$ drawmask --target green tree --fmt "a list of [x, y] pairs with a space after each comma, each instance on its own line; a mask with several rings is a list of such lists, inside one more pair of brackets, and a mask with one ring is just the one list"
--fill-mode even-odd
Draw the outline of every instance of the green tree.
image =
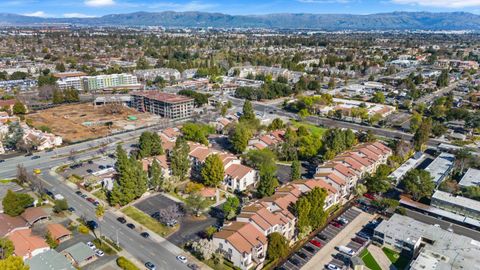
[[137, 60], [136, 65], [136, 69], [141, 70], [148, 69], [150, 68], [150, 64], [148, 62], [145, 57], [141, 57]]
[[4, 259], [14, 254], [14, 246], [11, 240], [7, 238], [0, 238], [0, 259]]
[[230, 196], [232, 197], [228, 197], [225, 203], [223, 204], [222, 209], [227, 220], [231, 220], [236, 215], [238, 208], [240, 204], [238, 197], [234, 196]]
[[224, 177], [224, 168], [223, 163], [219, 155], [217, 154], [212, 154], [207, 157], [203, 166], [201, 170], [201, 174], [203, 182], [204, 185], [209, 186], [217, 187], [223, 181]]
[[63, 199], [59, 200], [55, 200], [53, 210], [54, 212], [59, 213], [68, 209], [68, 203], [66, 199]]
[[303, 196], [296, 201], [294, 208], [297, 219], [297, 223], [296, 224], [299, 231], [303, 231], [308, 227], [310, 226], [309, 215], [310, 211], [312, 207], [307, 197]]
[[257, 192], [260, 197], [263, 197], [270, 196], [274, 193], [276, 188], [280, 185], [276, 176], [276, 166], [273, 164], [264, 164], [260, 167], [260, 171], [259, 173], [260, 177], [259, 184], [257, 188]]
[[66, 70], [65, 66], [63, 62], [59, 62], [61, 63], [57, 63], [55, 69], [60, 72], [65, 72]]
[[238, 153], [243, 153], [245, 150], [248, 144], [248, 142], [252, 136], [252, 133], [250, 129], [245, 125], [241, 123], [239, 123], [230, 131], [229, 136], [229, 140], [232, 146], [232, 148], [233, 152]]
[[171, 167], [173, 175], [179, 177], [183, 182], [187, 176], [188, 171], [190, 167], [190, 162], [188, 156], [190, 149], [185, 139], [181, 138], [178, 138], [172, 151], [171, 158]]
[[430, 135], [432, 132], [432, 120], [431, 118], [427, 118], [422, 121], [422, 122], [420, 126], [415, 133], [413, 139], [414, 144], [415, 148], [417, 151], [421, 151], [424, 145], [428, 142]]
[[321, 189], [316, 187], [305, 195], [309, 201], [311, 206], [311, 209], [309, 213], [309, 223], [312, 228], [315, 229], [321, 226], [325, 223], [327, 217], [324, 211], [324, 204], [327, 193], [325, 189]]
[[24, 264], [23, 260], [21, 257], [15, 256], [10, 256], [5, 259], [1, 260], [0, 261], [0, 269], [9, 270], [29, 270], [29, 266]]
[[157, 190], [161, 187], [164, 180], [163, 177], [162, 171], [160, 165], [156, 159], [153, 159], [152, 164], [149, 168], [149, 174], [150, 178], [149, 184], [149, 188], [153, 190]]
[[203, 197], [197, 193], [195, 193], [190, 195], [186, 198], [185, 203], [187, 210], [194, 214], [198, 216], [201, 214], [202, 210], [206, 208], [209, 204], [209, 202]]
[[287, 240], [283, 235], [277, 232], [275, 232], [268, 235], [268, 242], [267, 257], [268, 259], [273, 261], [274, 260], [285, 258], [288, 254], [289, 252], [289, 248]]
[[415, 133], [419, 128], [422, 122], [422, 118], [421, 114], [417, 113], [418, 112], [413, 112], [412, 116], [410, 120], [410, 132]]
[[188, 122], [183, 125], [181, 130], [185, 139], [187, 140], [201, 143], [205, 145], [208, 145], [208, 136], [216, 131], [215, 130], [214, 128], [208, 125], [190, 122]]
[[421, 199], [423, 197], [427, 197], [431, 196], [435, 188], [435, 184], [429, 172], [424, 170], [413, 169], [408, 172], [405, 176], [402, 181], [405, 187], [405, 191], [413, 196], [414, 199], [417, 200]]
[[53, 95], [52, 102], [55, 104], [61, 104], [65, 102], [64, 95], [62, 91], [56, 88], [53, 91]]
[[3, 199], [2, 202], [4, 213], [5, 213], [10, 216], [17, 216], [23, 213], [27, 206], [32, 205], [34, 201], [34, 200], [30, 195], [21, 193], [16, 193], [8, 189], [7, 193]]
[[96, 208], [95, 213], [96, 217], [100, 220], [102, 220], [104, 215], [105, 215], [105, 207], [101, 204], [99, 204]]
[[277, 130], [282, 129], [286, 126], [285, 125], [281, 119], [279, 118], [275, 118], [272, 122], [268, 127], [268, 130]]
[[23, 103], [18, 100], [14, 103], [13, 109], [13, 113], [16, 115], [24, 115], [26, 112], [26, 108]]
[[51, 249], [56, 249], [54, 248], [58, 247], [58, 245], [57, 241], [53, 238], [50, 232], [51, 231], [48, 231], [45, 236], [45, 240], [48, 245], [49, 245]]
[[244, 102], [243, 109], [243, 113], [239, 119], [239, 121], [250, 121], [255, 119], [255, 115], [254, 110], [252, 104], [249, 100], [247, 100]]
[[139, 156], [142, 158], [151, 156], [162, 155], [164, 152], [161, 139], [157, 133], [153, 132], [146, 131], [141, 133], [141, 135], [139, 139]]
[[372, 102], [377, 103], [381, 103], [381, 104], [385, 103], [385, 94], [384, 96], [383, 92], [377, 91], [379, 92], [376, 92], [371, 100]]
[[449, 77], [448, 70], [442, 70], [442, 71], [439, 77], [438, 78], [436, 83], [437, 87], [444, 87], [448, 86], [449, 82]]
[[297, 180], [301, 178], [301, 165], [299, 161], [298, 160], [294, 160], [291, 165], [291, 172], [290, 174], [292, 182], [293, 180]]

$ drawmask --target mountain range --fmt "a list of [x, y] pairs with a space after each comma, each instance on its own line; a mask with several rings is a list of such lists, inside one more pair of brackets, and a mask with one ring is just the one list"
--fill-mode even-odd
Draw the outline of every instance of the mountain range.
[[441, 13], [419, 12], [396, 12], [365, 15], [337, 14], [330, 14], [286, 13], [259, 15], [231, 15], [219, 13], [197, 12], [180, 12], [166, 11], [164, 12], [139, 12], [124, 14], [114, 14], [91, 18], [41, 18], [8, 13], [0, 13], [0, 25], [7, 26], [29, 26], [47, 24], [71, 24], [85, 26], [151, 26], [174, 27], [199, 27], [228, 28], [261, 28], [284, 29], [306, 29], [330, 31], [348, 30], [365, 31], [376, 30], [380, 31], [397, 30], [480, 30], [480, 15], [464, 12], [447, 12]]

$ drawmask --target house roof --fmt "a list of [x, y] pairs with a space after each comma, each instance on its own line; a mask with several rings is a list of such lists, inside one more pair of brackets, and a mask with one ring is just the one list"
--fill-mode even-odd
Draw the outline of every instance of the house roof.
[[47, 229], [50, 233], [53, 238], [54, 239], [58, 239], [65, 236], [73, 234], [70, 231], [62, 225], [60, 224], [48, 224], [47, 227]]
[[29, 224], [33, 224], [34, 223], [38, 220], [43, 218], [47, 218], [49, 216], [48, 215], [42, 208], [38, 207], [29, 207], [31, 208], [26, 208], [25, 210], [21, 215], [21, 217], [25, 219]]
[[18, 216], [16, 217], [12, 217], [6, 214], [2, 213], [0, 213], [0, 237], [3, 237], [7, 235], [12, 231], [18, 228], [28, 228], [28, 224], [27, 223], [23, 218]]
[[250, 253], [253, 248], [258, 246], [267, 244], [267, 238], [257, 229], [253, 225], [249, 223], [243, 222], [238, 222], [236, 221], [225, 227], [223, 227], [221, 231], [214, 234], [213, 238], [218, 238], [226, 240], [240, 253]]
[[41, 253], [30, 258], [25, 260], [25, 263], [29, 265], [31, 270], [75, 270], [76, 268], [72, 266], [70, 262], [61, 254], [54, 250], [48, 250], [48, 251]]
[[94, 251], [88, 247], [85, 243], [81, 242], [78, 242], [78, 243], [64, 250], [63, 252], [69, 254], [75, 262], [80, 263], [85, 261], [89, 259], [90, 257], [95, 256]]
[[225, 170], [225, 174], [233, 178], [234, 179], [241, 179], [245, 177], [249, 172], [253, 171], [253, 169], [244, 165], [240, 164], [232, 164]]
[[204, 188], [200, 191], [200, 195], [207, 198], [215, 197], [216, 195], [216, 189], [214, 188], [206, 188], [208, 187]]
[[38, 249], [49, 248], [49, 246], [42, 237], [37, 236], [32, 234], [31, 229], [23, 229], [12, 232], [8, 237], [12, 242], [14, 246], [15, 251], [15, 255], [21, 257], [29, 256], [32, 252]]
[[207, 156], [214, 152], [207, 147], [202, 145], [195, 144], [190, 148], [191, 150], [189, 156], [193, 157], [198, 160], [202, 162], [207, 158]]
[[337, 184], [341, 186], [346, 185], [346, 181], [341, 178], [334, 173], [332, 172], [328, 173], [320, 173], [315, 175], [315, 179], [329, 179]]

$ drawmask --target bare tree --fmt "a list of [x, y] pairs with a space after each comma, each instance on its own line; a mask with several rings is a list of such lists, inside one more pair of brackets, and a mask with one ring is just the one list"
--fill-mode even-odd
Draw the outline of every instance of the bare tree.
[[44, 100], [48, 100], [52, 99], [54, 91], [56, 88], [55, 86], [51, 85], [44, 85], [38, 88], [38, 96], [39, 98]]
[[175, 205], [171, 205], [166, 208], [160, 209], [158, 217], [158, 220], [163, 223], [167, 223], [178, 219], [184, 215], [184, 214], [181, 208], [178, 204], [173, 204]]
[[73, 148], [72, 150], [70, 150], [68, 158], [71, 162], [75, 163], [77, 159], [76, 152]]
[[124, 111], [124, 107], [121, 102], [111, 102], [113, 103], [106, 104], [103, 109], [106, 114], [120, 114]]
[[30, 182], [30, 175], [27, 171], [23, 164], [18, 164], [17, 166], [17, 170], [16, 177], [19, 184], [22, 185], [22, 184]]

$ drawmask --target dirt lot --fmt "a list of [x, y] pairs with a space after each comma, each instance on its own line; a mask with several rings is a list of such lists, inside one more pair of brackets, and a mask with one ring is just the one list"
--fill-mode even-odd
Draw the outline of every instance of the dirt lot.
[[[30, 114], [27, 118], [32, 120], [33, 124], [37, 128], [41, 126], [48, 126], [54, 134], [61, 136], [65, 142], [73, 142], [106, 136], [111, 132], [115, 132], [127, 129], [133, 129], [157, 123], [160, 119], [160, 117], [144, 113], [140, 113], [130, 108], [124, 107], [121, 113], [114, 114], [108, 113], [104, 107], [95, 107], [91, 104], [74, 104], [72, 105], [64, 105]], [[128, 116], [134, 116], [137, 120], [129, 120]], [[108, 127], [110, 121], [112, 125]]]

